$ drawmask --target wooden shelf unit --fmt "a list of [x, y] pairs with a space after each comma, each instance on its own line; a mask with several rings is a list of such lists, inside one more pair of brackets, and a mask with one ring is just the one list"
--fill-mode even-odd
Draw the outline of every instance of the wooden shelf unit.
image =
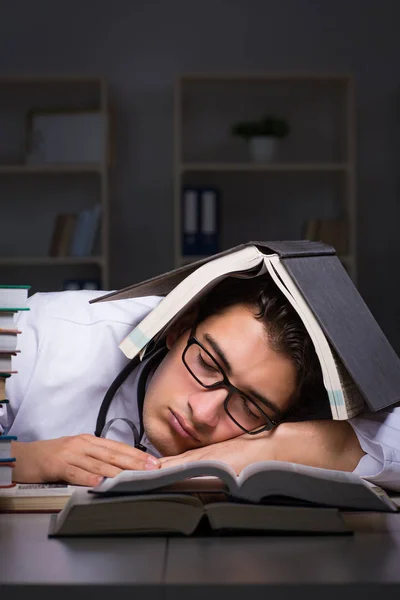
[[[79, 279], [98, 279], [102, 289], [109, 289], [109, 206], [108, 175], [110, 156], [108, 89], [106, 80], [100, 76], [0, 76], [0, 124], [5, 122], [5, 142], [0, 143], [0, 193], [2, 197], [2, 220], [7, 226], [0, 242], [0, 280], [4, 283], [19, 283], [30, 284], [33, 292], [61, 289], [63, 281], [75, 277]], [[34, 164], [27, 162], [27, 114], [31, 109], [42, 111], [52, 110], [67, 111], [93, 110], [103, 115], [107, 126], [104, 132], [104, 152], [100, 162], [88, 163], [83, 162]], [[74, 212], [92, 207], [96, 202], [101, 204], [100, 230], [94, 255], [79, 257], [68, 256], [56, 257], [48, 256], [56, 214]]]
[[[215, 186], [221, 190], [222, 202], [221, 251], [251, 239], [299, 239], [303, 237], [304, 222], [312, 218], [332, 219], [345, 218], [348, 226], [348, 251], [340, 257], [355, 283], [357, 279], [355, 140], [355, 106], [353, 77], [346, 73], [189, 73], [179, 76], [175, 83], [174, 108], [174, 266], [177, 267], [202, 257], [182, 255], [182, 241], [181, 222], [182, 216], [181, 195], [183, 185]], [[278, 114], [287, 118], [292, 128], [288, 138], [282, 141], [275, 161], [264, 163], [251, 162], [247, 154], [244, 141], [233, 137], [229, 129], [236, 121], [256, 119], [267, 113]], [[257, 193], [262, 200], [256, 201]]]

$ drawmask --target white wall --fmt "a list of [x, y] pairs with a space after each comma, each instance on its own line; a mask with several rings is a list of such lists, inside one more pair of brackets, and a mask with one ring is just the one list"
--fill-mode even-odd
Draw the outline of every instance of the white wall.
[[121, 287], [172, 267], [172, 86], [175, 75], [185, 71], [270, 70], [351, 72], [356, 76], [358, 122], [359, 288], [373, 312], [395, 346], [400, 347], [400, 324], [397, 294], [400, 289], [399, 251], [398, 247], [399, 191], [398, 164], [400, 156], [397, 128], [400, 122], [399, 77], [399, 40], [400, 2], [391, 0], [69, 0], [16, 0], [2, 4], [0, 16], [0, 74], [72, 73], [77, 74], [104, 74], [108, 79], [117, 117], [117, 164], [112, 174], [111, 257], [112, 287]]

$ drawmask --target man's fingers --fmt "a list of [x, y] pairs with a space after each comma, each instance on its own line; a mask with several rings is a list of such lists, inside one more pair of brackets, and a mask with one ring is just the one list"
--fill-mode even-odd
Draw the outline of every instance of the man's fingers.
[[[84, 434], [79, 436], [97, 447], [102, 447], [106, 448], [110, 451], [113, 450], [120, 454], [129, 456], [138, 461], [142, 460], [144, 466], [148, 461], [149, 457], [151, 457], [150, 461], [156, 465], [161, 465], [160, 461], [155, 457], [149, 454], [122, 442], [104, 438], [99, 438], [96, 436], [89, 434]], [[134, 469], [140, 467], [124, 467]], [[139, 468], [145, 468], [143, 466]]]
[[137, 453], [141, 451], [126, 443], [106, 438], [102, 438], [89, 434], [81, 434], [79, 437], [88, 441], [89, 442], [98, 446], [102, 446], [106, 447], [110, 449], [114, 449], [120, 452], [124, 452], [127, 454], [135, 455]]
[[[117, 451], [113, 449], [111, 450], [105, 447], [92, 445], [91, 447], [87, 448], [87, 454], [84, 458], [92, 458], [95, 462], [96, 460], [120, 470], [142, 470], [148, 468], [145, 466], [149, 463], [157, 469], [157, 463], [155, 463], [156, 459], [150, 455], [140, 451], [136, 454], [131, 456]], [[116, 473], [109, 475], [104, 476], [114, 476]]]
[[69, 470], [76, 468], [82, 469], [94, 475], [102, 477], [113, 477], [122, 471], [122, 469], [110, 463], [85, 455], [79, 455], [71, 458], [70, 462], [66, 466], [66, 476], [69, 480]]
[[65, 478], [64, 480], [68, 482], [68, 484], [84, 486], [89, 487], [93, 487], [101, 483], [103, 478], [100, 476], [86, 471], [76, 466], [68, 465], [66, 472]]
[[[113, 444], [102, 444], [92, 443], [91, 440], [84, 440], [80, 439], [79, 444], [83, 445], [82, 449], [77, 446], [70, 449], [72, 456], [69, 461], [90, 471], [86, 458], [92, 458], [94, 467], [100, 467], [95, 461], [118, 468], [120, 470], [139, 470], [160, 468], [161, 462], [151, 455], [137, 449], [131, 448], [128, 445], [117, 442]], [[109, 475], [102, 470], [101, 474], [108, 477], [113, 477], [116, 473], [111, 470]], [[130, 449], [129, 453], [124, 452], [127, 447]], [[96, 473], [100, 471], [92, 471]]]

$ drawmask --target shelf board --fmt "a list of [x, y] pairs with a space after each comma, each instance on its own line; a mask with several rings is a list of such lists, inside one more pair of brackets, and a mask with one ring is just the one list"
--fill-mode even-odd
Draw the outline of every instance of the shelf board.
[[42, 75], [8, 75], [0, 76], [0, 84], [62, 84], [66, 83], [71, 84], [100, 84], [104, 82], [104, 77], [100, 75], [86, 76], [77, 74], [75, 75]]
[[336, 82], [340, 83], [347, 82], [351, 79], [351, 73], [317, 72], [252, 72], [229, 72], [213, 73], [209, 72], [187, 73], [180, 76], [178, 80], [184, 83], [191, 82], [247, 82], [258, 82], [283, 81], [294, 82], [298, 81], [303, 82]]
[[75, 173], [99, 173], [102, 169], [102, 165], [99, 163], [80, 163], [74, 164], [40, 164], [0, 165], [0, 174], [44, 174], [48, 173], [52, 174]]
[[181, 172], [197, 171], [210, 172], [208, 171], [221, 172], [225, 171], [244, 172], [255, 172], [259, 171], [278, 172], [332, 172], [345, 172], [351, 169], [351, 165], [348, 163], [275, 163], [253, 163], [249, 162], [225, 163], [182, 163], [180, 166]]
[[100, 256], [74, 257], [52, 257], [46, 256], [26, 257], [20, 256], [22, 257], [0, 257], [0, 266], [46, 266], [69, 265], [73, 265], [96, 264], [102, 267], [103, 263], [103, 258]]

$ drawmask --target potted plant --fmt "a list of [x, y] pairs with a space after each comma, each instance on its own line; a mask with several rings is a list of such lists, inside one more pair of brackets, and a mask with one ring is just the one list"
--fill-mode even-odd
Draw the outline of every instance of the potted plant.
[[290, 133], [290, 128], [287, 119], [269, 114], [255, 121], [245, 121], [235, 124], [232, 128], [232, 134], [240, 137], [244, 139], [248, 142], [250, 154], [253, 160], [257, 162], [265, 162], [269, 161], [274, 157], [276, 150], [277, 140], [285, 137]]

